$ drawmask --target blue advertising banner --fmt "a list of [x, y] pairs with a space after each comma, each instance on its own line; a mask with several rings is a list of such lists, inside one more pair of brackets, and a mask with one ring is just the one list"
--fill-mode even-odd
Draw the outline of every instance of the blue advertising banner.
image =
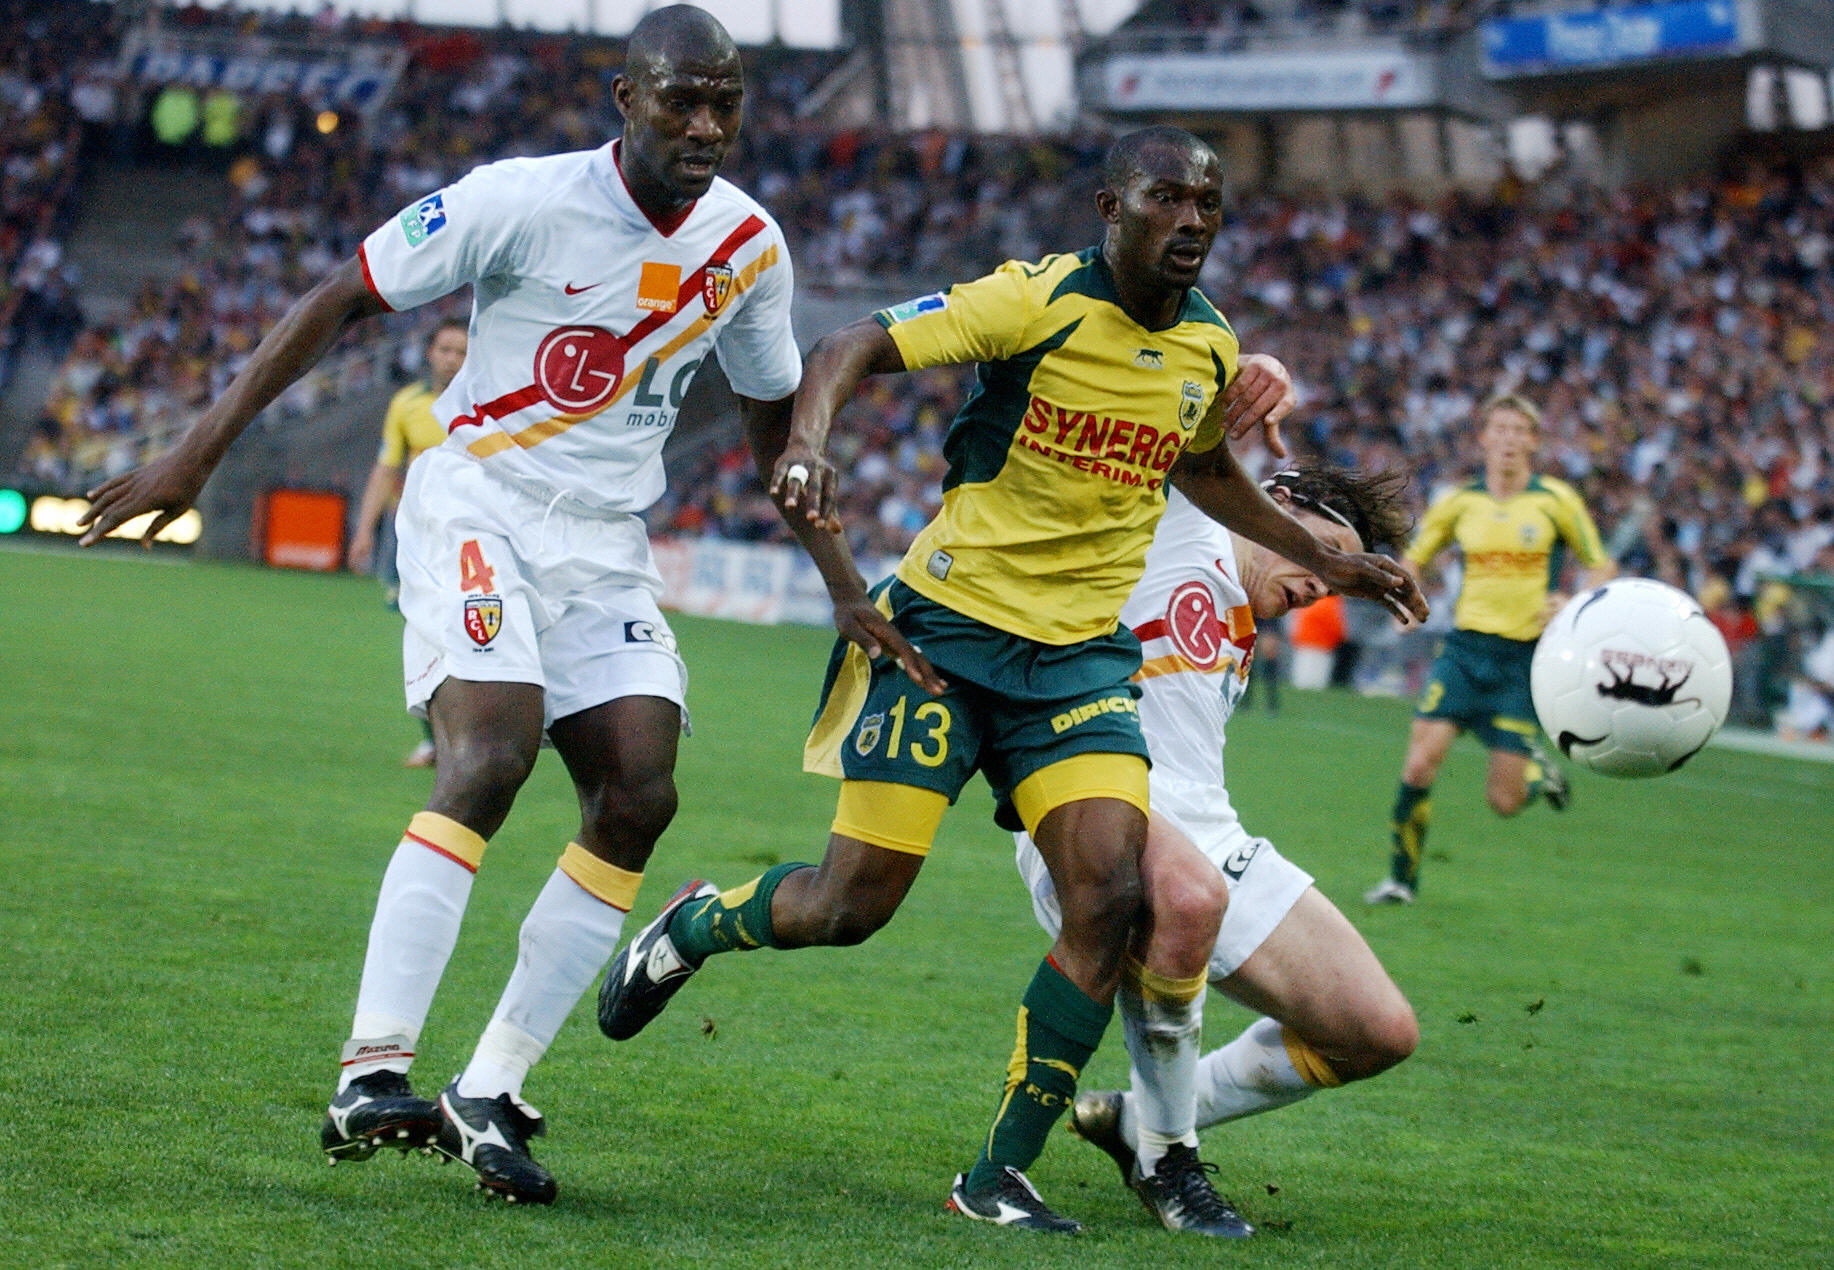
[[1486, 20], [1482, 28], [1484, 71], [1493, 78], [1526, 74], [1596, 68], [1654, 59], [1736, 53], [1741, 47], [1737, 0], [1656, 0], [1650, 3], [1551, 15]]
[[220, 88], [257, 94], [292, 93], [313, 102], [343, 107], [362, 108], [383, 99], [400, 71], [397, 63], [331, 51], [302, 57], [256, 51], [232, 52], [164, 44], [139, 52], [131, 61], [133, 76], [146, 83], [184, 82], [199, 88]]

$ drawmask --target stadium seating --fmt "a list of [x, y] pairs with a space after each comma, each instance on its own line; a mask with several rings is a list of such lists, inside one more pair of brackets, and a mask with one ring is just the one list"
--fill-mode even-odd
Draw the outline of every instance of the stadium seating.
[[[1470, 470], [1469, 417], [1481, 398], [1504, 387], [1524, 390], [1547, 411], [1546, 465], [1584, 490], [1622, 567], [1701, 592], [1723, 587], [1762, 625], [1781, 611], [1765, 579], [1829, 567], [1834, 512], [1834, 172], [1757, 166], [1724, 178], [1615, 194], [1586, 187], [1561, 171], [1435, 202], [1246, 198], [1231, 209], [1203, 283], [1250, 347], [1283, 357], [1302, 385], [1297, 448], [1364, 466], [1407, 465], [1423, 495]], [[69, 345], [20, 468], [46, 486], [75, 489], [151, 457], [192, 420], [291, 301], [398, 206], [487, 159], [595, 145], [618, 127], [608, 88], [619, 62], [615, 43], [510, 33], [438, 33], [404, 24], [348, 23], [349, 31], [398, 40], [414, 53], [390, 101], [372, 117], [328, 120], [289, 96], [240, 102], [241, 137], [218, 157], [168, 149], [143, 134], [141, 158], [192, 163], [224, 189], [220, 207], [183, 225], [175, 279], [143, 286], [125, 314], [75, 331], [53, 234], [75, 175], [81, 89], [103, 90], [83, 69], [112, 47], [103, 6], [5, 3], [0, 43], [1, 261], [0, 326]], [[782, 49], [754, 55], [749, 130], [727, 173], [767, 204], [785, 227], [803, 287], [915, 291], [1099, 236], [1090, 205], [1103, 140], [1082, 134], [1051, 140], [826, 128], [796, 117], [794, 104], [832, 60]], [[898, 553], [937, 505], [941, 438], [966, 380], [952, 371], [871, 384], [836, 433], [849, 478], [843, 510], [862, 555]], [[732, 428], [676, 455], [672, 490], [651, 517], [660, 532], [787, 542]], [[300, 413], [411, 362], [420, 332], [463, 300], [362, 333], [282, 406]], [[1388, 6], [1183, 3], [1148, 5], [1139, 31], [1275, 19], [1387, 21]], [[261, 18], [197, 9], [173, 20], [328, 41], [341, 33], [296, 16]], [[1462, 6], [1410, 7], [1408, 22], [1464, 21]], [[52, 57], [60, 40], [87, 58]]]

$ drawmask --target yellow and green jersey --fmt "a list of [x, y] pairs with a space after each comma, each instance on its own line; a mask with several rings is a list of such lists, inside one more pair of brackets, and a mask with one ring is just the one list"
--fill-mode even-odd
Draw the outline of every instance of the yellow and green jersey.
[[376, 461], [382, 466], [400, 467], [418, 457], [420, 453], [444, 443], [447, 433], [431, 412], [437, 395], [426, 380], [418, 380], [400, 389], [391, 400], [385, 416], [381, 447]]
[[1604, 565], [1608, 560], [1597, 530], [1578, 493], [1567, 483], [1548, 476], [1532, 476], [1524, 491], [1506, 500], [1492, 496], [1481, 479], [1444, 495], [1429, 508], [1405, 556], [1421, 567], [1454, 541], [1463, 555], [1463, 580], [1454, 611], [1455, 627], [1520, 640], [1536, 640], [1543, 627], [1542, 609], [1565, 564], [1567, 547], [1588, 568]]
[[901, 581], [927, 598], [1013, 635], [1059, 646], [1110, 634], [1142, 570], [1145, 553], [1165, 504], [1164, 480], [1181, 452], [1211, 449], [1222, 436], [1221, 418], [1211, 408], [1236, 370], [1239, 347], [1233, 329], [1197, 289], [1190, 289], [1172, 326], [1150, 331], [1126, 315], [1098, 247], [1033, 263], [1009, 262], [991, 274], [877, 313], [909, 368], [978, 362], [976, 385], [951, 426], [944, 449], [948, 467], [941, 510], [918, 536], [896, 572]]

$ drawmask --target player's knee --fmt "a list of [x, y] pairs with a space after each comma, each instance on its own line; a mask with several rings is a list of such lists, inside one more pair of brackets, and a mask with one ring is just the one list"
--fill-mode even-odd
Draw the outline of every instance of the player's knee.
[[1417, 1019], [1409, 1003], [1396, 991], [1390, 1000], [1366, 1011], [1357, 1019], [1353, 1036], [1347, 1038], [1330, 1061], [1333, 1069], [1345, 1082], [1368, 1079], [1392, 1068], [1411, 1056], [1418, 1044], [1419, 1034]]
[[1419, 757], [1410, 753], [1404, 763], [1402, 773], [1403, 782], [1416, 788], [1428, 788], [1435, 782], [1439, 764], [1433, 758]]
[[1202, 866], [1159, 872], [1155, 874], [1147, 901], [1152, 917], [1155, 939], [1167, 934], [1181, 944], [1209, 946], [1214, 943], [1228, 898], [1226, 882], [1220, 872], [1203, 861]]
[[896, 909], [896, 904], [884, 904], [876, 897], [847, 896], [837, 901], [828, 908], [821, 927], [822, 938], [820, 942], [829, 946], [852, 946], [862, 943], [883, 927]]
[[512, 739], [488, 736], [463, 735], [442, 741], [437, 782], [462, 801], [494, 802], [513, 798], [533, 770], [536, 752]]
[[672, 821], [678, 807], [678, 795], [672, 775], [662, 772], [632, 783], [608, 784], [581, 794], [582, 819], [596, 840], [609, 842], [624, 842], [645, 847], [652, 846]]
[[1491, 787], [1486, 790], [1489, 807], [1498, 815], [1504, 817], [1513, 817], [1521, 811], [1526, 803], [1526, 790], [1507, 787]]
[[1397, 996], [1396, 1000], [1369, 1020], [1364, 1049], [1365, 1057], [1370, 1069], [1367, 1074], [1372, 1075], [1388, 1070], [1410, 1057], [1417, 1047], [1419, 1039], [1418, 1021], [1410, 1004]]
[[1124, 948], [1133, 927], [1143, 912], [1144, 892], [1137, 868], [1127, 859], [1110, 872], [1085, 879], [1068, 891], [1059, 890], [1065, 933], [1092, 948]]

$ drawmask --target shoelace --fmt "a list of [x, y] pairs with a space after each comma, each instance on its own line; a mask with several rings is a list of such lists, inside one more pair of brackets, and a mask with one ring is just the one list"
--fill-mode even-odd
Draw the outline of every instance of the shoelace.
[[1169, 1163], [1171, 1175], [1166, 1180], [1170, 1189], [1188, 1213], [1205, 1220], [1220, 1220], [1237, 1216], [1234, 1210], [1215, 1190], [1207, 1178], [1218, 1171], [1218, 1165], [1202, 1160], [1195, 1152], [1187, 1150], [1169, 1153], [1161, 1159], [1161, 1167]]

